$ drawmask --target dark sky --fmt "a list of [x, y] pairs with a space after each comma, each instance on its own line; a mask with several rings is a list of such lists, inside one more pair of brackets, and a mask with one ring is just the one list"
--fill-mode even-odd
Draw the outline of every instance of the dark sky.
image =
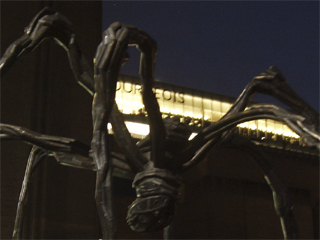
[[[253, 76], [272, 65], [278, 66], [294, 90], [315, 108], [319, 112], [319, 1], [292, 1], [245, 1], [241, 2], [225, 1], [105, 1], [103, 9], [103, 28], [105, 29], [113, 22], [118, 21], [131, 24], [148, 32], [158, 43], [158, 54], [156, 66], [155, 80], [230, 96], [237, 97], [247, 83]], [[123, 73], [138, 76], [138, 51], [134, 49], [129, 51], [132, 59], [122, 71]], [[270, 98], [257, 98], [256, 101], [270, 101]]]

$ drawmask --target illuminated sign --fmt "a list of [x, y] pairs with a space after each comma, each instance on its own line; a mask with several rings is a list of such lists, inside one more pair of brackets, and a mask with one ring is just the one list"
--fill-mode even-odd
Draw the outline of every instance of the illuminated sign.
[[[163, 117], [172, 115], [179, 116], [183, 119], [189, 119], [194, 126], [201, 127], [207, 122], [214, 122], [219, 120], [231, 107], [234, 99], [219, 95], [199, 91], [186, 88], [173, 86], [168, 84], [156, 82], [153, 90], [156, 98], [157, 98]], [[144, 106], [142, 102], [141, 91], [141, 86], [136, 78], [121, 75], [117, 84], [116, 101], [120, 110], [125, 114], [137, 115], [145, 113]], [[279, 122], [269, 119], [262, 119], [246, 122], [238, 125], [238, 127], [247, 129], [260, 131], [297, 139], [299, 136], [292, 131], [285, 125]], [[143, 132], [146, 133], [145, 127]]]
[[[154, 88], [155, 97], [158, 99], [166, 100], [167, 101], [171, 101], [175, 102], [184, 103], [184, 92], [178, 92], [172, 91], [168, 89], [164, 89]], [[141, 85], [136, 83], [124, 82], [119, 81], [118, 83], [117, 81], [117, 91], [122, 91], [126, 93], [139, 94], [141, 93]]]

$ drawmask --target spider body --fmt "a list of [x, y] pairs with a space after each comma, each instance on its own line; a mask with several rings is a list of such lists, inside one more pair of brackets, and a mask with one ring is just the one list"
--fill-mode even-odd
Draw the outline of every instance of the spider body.
[[156, 231], [164, 228], [168, 226], [172, 220], [175, 210], [175, 202], [178, 197], [178, 189], [180, 185], [179, 178], [166, 169], [162, 169], [150, 168], [150, 170], [146, 170], [137, 174], [132, 185], [136, 188], [137, 197], [136, 199], [129, 208], [127, 216], [127, 222], [132, 229], [138, 232], [143, 232]]

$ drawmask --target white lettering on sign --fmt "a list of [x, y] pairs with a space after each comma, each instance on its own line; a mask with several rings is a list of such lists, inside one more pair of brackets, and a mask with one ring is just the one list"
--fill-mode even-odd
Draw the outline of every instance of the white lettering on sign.
[[[170, 101], [180, 103], [184, 103], [184, 92], [178, 92], [167, 89], [153, 88], [153, 91], [155, 95], [156, 99], [158, 99], [166, 101]], [[116, 90], [121, 92], [121, 89], [124, 93], [133, 94], [140, 94], [141, 92], [141, 86], [140, 84], [124, 82], [118, 81]]]

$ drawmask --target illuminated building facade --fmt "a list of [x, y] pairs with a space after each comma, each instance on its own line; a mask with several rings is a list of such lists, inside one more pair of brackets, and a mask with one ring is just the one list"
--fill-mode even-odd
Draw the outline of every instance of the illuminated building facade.
[[[201, 129], [218, 120], [229, 110], [235, 100], [235, 98], [225, 96], [213, 93], [206, 92], [159, 82], [155, 82], [154, 87], [155, 98], [157, 98], [163, 118], [175, 116], [180, 117], [180, 121], [187, 123], [193, 129], [194, 133], [191, 137]], [[302, 142], [299, 136], [292, 131], [284, 123], [269, 119], [261, 119], [243, 123], [238, 125], [238, 133], [249, 137], [258, 143], [263, 145], [288, 150], [302, 152], [305, 154], [311, 154], [318, 155], [316, 149], [309, 148]], [[132, 135], [138, 139], [146, 136], [150, 132], [145, 117], [146, 113], [142, 101], [140, 79], [132, 76], [120, 75], [119, 80], [117, 84], [116, 101], [120, 110], [125, 116], [127, 126]]]

